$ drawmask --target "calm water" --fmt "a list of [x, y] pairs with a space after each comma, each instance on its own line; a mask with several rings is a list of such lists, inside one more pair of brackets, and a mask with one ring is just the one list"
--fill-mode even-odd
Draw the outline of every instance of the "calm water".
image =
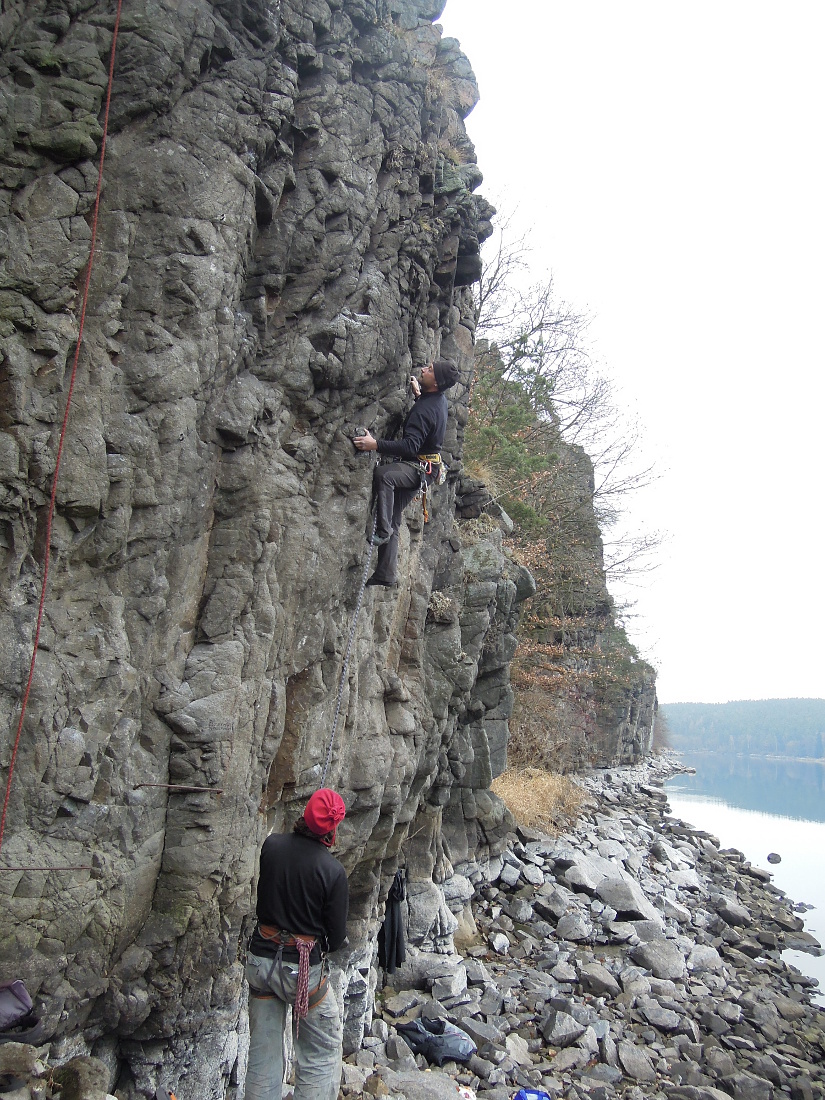
[[[815, 907], [801, 914], [807, 930], [825, 945], [825, 766], [816, 763], [722, 756], [682, 754], [683, 763], [696, 769], [696, 775], [678, 775], [666, 784], [673, 815], [718, 837], [723, 847], [737, 848], [754, 864], [772, 872], [774, 885], [795, 902], [803, 902]], [[782, 957], [803, 972], [820, 980], [819, 1004], [825, 1004], [825, 956], [816, 957], [800, 952], [786, 951]], [[781, 864], [769, 864], [766, 856], [773, 851], [781, 856]]]

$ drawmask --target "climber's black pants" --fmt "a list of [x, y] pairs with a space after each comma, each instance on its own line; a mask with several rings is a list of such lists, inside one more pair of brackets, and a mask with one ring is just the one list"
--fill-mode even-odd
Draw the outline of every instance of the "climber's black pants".
[[414, 498], [420, 490], [422, 474], [420, 465], [402, 461], [375, 467], [373, 478], [373, 491], [377, 516], [376, 533], [377, 538], [388, 538], [387, 542], [379, 547], [377, 564], [374, 577], [385, 584], [393, 584], [397, 581], [396, 570], [399, 530], [404, 509]]

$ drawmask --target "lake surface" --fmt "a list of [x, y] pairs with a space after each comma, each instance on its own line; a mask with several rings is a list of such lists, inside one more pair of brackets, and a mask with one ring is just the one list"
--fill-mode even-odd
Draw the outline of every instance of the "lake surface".
[[[696, 768], [696, 775], [678, 775], [665, 784], [673, 815], [717, 837], [723, 847], [737, 848], [753, 864], [771, 871], [774, 885], [796, 903], [805, 903], [815, 907], [800, 914], [807, 930], [825, 945], [825, 766], [815, 762], [685, 753], [680, 755], [685, 765]], [[782, 957], [807, 975], [820, 979], [819, 1004], [825, 1004], [825, 956], [815, 957], [802, 952], [786, 951]], [[769, 852], [781, 855], [781, 863], [773, 865], [766, 860]]]

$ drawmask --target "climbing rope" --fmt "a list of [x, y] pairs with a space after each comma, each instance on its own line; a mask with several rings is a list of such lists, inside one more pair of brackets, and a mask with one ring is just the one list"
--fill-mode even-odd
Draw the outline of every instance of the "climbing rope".
[[67, 427], [84, 329], [95, 250], [110, 106], [116, 49], [123, 0], [118, 0], [111, 48], [96, 192], [93, 214], [90, 253], [87, 267], [80, 314], [78, 334], [73, 360], [64, 416], [59, 441], [46, 524], [43, 575], [29, 673], [23, 697], [19, 721], [12, 750], [0, 825], [0, 850], [2, 846], [13, 776], [23, 725], [32, 684], [43, 616], [49, 569], [51, 532], [56, 500], [56, 494]]
[[372, 558], [377, 524], [377, 511], [374, 517], [366, 563], [362, 577], [340, 678], [332, 728], [319, 788], [324, 787], [334, 744], [347, 674], [349, 661]]

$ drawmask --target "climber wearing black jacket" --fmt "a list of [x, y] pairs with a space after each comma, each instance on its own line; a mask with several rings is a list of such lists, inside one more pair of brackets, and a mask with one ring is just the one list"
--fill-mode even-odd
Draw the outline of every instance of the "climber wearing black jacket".
[[344, 867], [328, 850], [335, 842], [337, 826], [345, 818], [345, 803], [336, 792], [324, 787], [312, 795], [291, 834], [273, 834], [265, 840], [261, 853], [256, 912], [257, 924], [250, 941], [246, 972], [249, 988], [250, 1041], [245, 1092], [246, 1100], [281, 1100], [284, 1075], [284, 1031], [287, 1007], [292, 1006], [295, 1064], [294, 1100], [337, 1100], [341, 1075], [342, 1015], [327, 975], [326, 952], [338, 950], [345, 941], [348, 906], [348, 886]]
[[460, 376], [456, 366], [451, 360], [439, 359], [422, 370], [420, 382], [411, 380], [416, 400], [405, 422], [401, 440], [376, 439], [369, 432], [352, 440], [358, 451], [376, 451], [392, 461], [376, 467], [373, 479], [373, 492], [376, 510], [375, 544], [379, 546], [377, 567], [366, 584], [392, 587], [397, 584], [396, 570], [398, 537], [403, 510], [417, 494], [421, 486], [422, 476], [430, 483], [436, 472], [423, 473], [422, 462], [439, 455], [446, 429], [448, 408], [444, 391], [454, 385]]

